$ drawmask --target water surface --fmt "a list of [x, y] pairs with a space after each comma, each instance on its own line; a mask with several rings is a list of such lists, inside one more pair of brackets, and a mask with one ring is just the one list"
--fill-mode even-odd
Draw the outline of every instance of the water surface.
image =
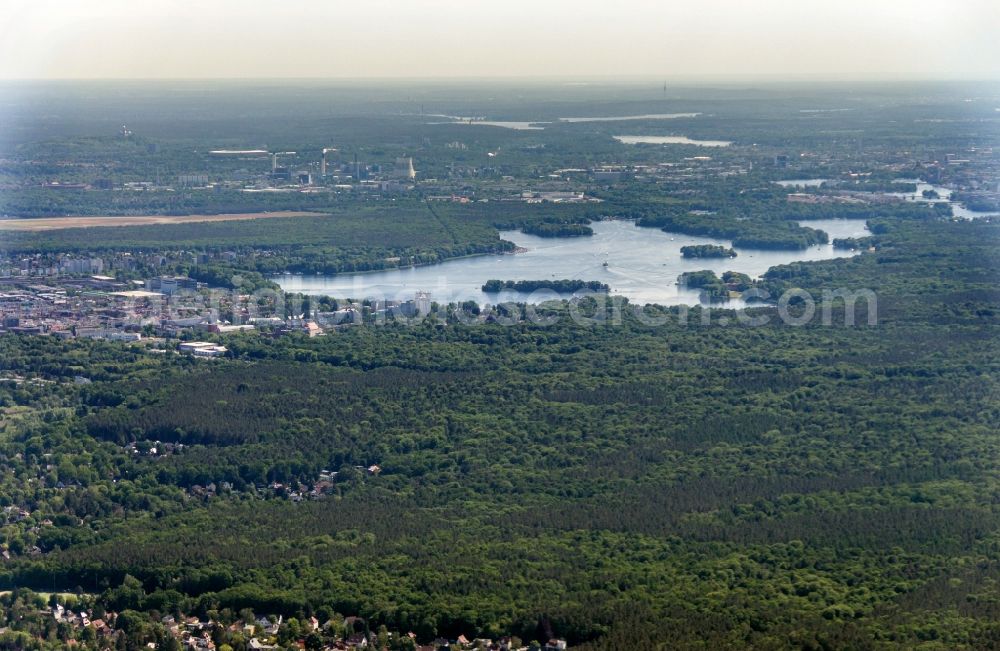
[[558, 121], [572, 123], [599, 122], [629, 121], [636, 120], [653, 120], [668, 119], [691, 118], [701, 115], [701, 113], [671, 113], [667, 114], [653, 114], [618, 116], [584, 117], [561, 117]]
[[429, 122], [430, 125], [452, 125], [489, 126], [517, 130], [542, 130], [547, 122], [525, 121], [509, 121], [487, 120], [479, 117], [442, 115], [434, 117], [442, 117], [447, 118], [451, 121], [443, 122]]
[[622, 135], [613, 137], [624, 144], [679, 144], [694, 145], [706, 147], [725, 147], [729, 146], [733, 143], [729, 141], [711, 140], [697, 140], [682, 136], [657, 136], [635, 135]]
[[[932, 184], [916, 179], [900, 179], [899, 182], [916, 183], [916, 188], [914, 192], [894, 192], [889, 194], [899, 197], [907, 201], [922, 203], [950, 203], [953, 214], [956, 218], [969, 220], [1000, 216], [1000, 212], [981, 212], [970, 210], [959, 202], [951, 200], [952, 190], [946, 187]], [[923, 191], [935, 191], [939, 197], [923, 197]]]
[[[516, 231], [503, 231], [500, 236], [527, 250], [518, 254], [481, 256], [452, 260], [428, 266], [331, 276], [308, 276], [284, 275], [273, 278], [284, 290], [345, 298], [383, 298], [391, 300], [410, 300], [418, 290], [431, 292], [433, 300], [442, 303], [472, 300], [480, 304], [513, 301], [535, 303], [557, 297], [552, 291], [528, 294], [510, 291], [487, 295], [480, 288], [489, 279], [516, 280], [572, 279], [600, 281], [610, 285], [612, 293], [626, 296], [634, 303], [699, 304], [699, 293], [676, 285], [677, 277], [684, 272], [710, 268], [718, 274], [728, 270], [740, 271], [756, 278], [772, 266], [802, 260], [816, 260], [851, 256], [857, 253], [833, 249], [832, 245], [821, 245], [798, 251], [774, 251], [737, 248], [738, 257], [733, 259], [684, 259], [680, 253], [681, 246], [697, 244], [732, 245], [728, 240], [667, 233], [658, 229], [637, 227], [633, 221], [604, 221], [593, 223], [594, 236], [574, 238], [543, 238]], [[858, 237], [870, 234], [862, 220], [818, 220], [801, 223], [826, 231], [831, 238]]]

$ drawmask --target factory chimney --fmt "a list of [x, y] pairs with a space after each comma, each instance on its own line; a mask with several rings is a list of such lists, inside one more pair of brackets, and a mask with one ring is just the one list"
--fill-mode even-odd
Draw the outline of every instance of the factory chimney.
[[321, 169], [321, 177], [327, 177], [327, 162], [328, 164], [327, 154], [330, 152], [335, 152], [338, 150], [335, 148], [322, 148]]
[[412, 162], [412, 158], [408, 157], [400, 157], [395, 159], [393, 174], [398, 178], [404, 178], [410, 180], [415, 180], [415, 170]]

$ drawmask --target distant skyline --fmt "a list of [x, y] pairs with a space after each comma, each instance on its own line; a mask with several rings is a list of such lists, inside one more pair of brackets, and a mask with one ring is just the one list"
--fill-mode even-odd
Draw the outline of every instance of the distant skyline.
[[543, 77], [592, 78], [623, 75], [680, 79], [775, 78], [800, 79], [1000, 79], [1000, 3], [993, 0], [802, 0], [709, 0], [685, 1], [626, 0], [596, 3], [565, 0], [510, 0], [487, 4], [453, 0], [393, 1], [268, 0], [150, 1], [138, 3], [121, 0], [11, 0], [0, 6], [0, 79], [179, 78], [399, 78]]

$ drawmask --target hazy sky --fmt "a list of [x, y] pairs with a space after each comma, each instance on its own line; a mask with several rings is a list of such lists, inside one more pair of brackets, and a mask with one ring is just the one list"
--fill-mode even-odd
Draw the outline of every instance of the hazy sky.
[[662, 77], [749, 76], [873, 78], [1000, 78], [1000, 0], [488, 0], [0, 0], [0, 78], [303, 77], [450, 77], [531, 75], [577, 77], [630, 74]]

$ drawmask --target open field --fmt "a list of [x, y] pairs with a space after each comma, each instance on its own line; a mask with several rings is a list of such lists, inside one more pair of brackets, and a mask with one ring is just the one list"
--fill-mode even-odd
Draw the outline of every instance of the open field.
[[303, 211], [275, 211], [271, 212], [173, 216], [157, 215], [117, 216], [68, 216], [64, 217], [0, 220], [0, 231], [41, 231], [72, 228], [166, 224], [177, 224], [195, 222], [212, 222], [287, 217], [321, 216], [325, 213]]

